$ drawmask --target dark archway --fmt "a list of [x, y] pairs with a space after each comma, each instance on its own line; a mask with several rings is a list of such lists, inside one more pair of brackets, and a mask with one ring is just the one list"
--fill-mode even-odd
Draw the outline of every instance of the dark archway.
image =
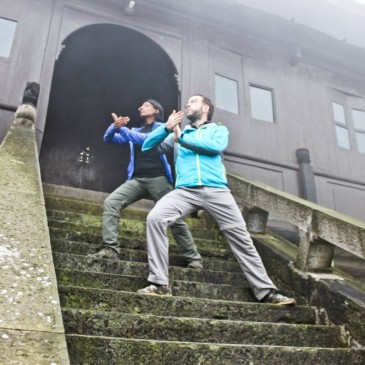
[[[65, 40], [63, 49], [55, 65], [47, 115], [45, 132], [41, 148], [40, 159], [42, 178], [43, 182], [99, 191], [110, 192], [122, 183], [127, 177], [126, 171], [129, 159], [129, 146], [112, 146], [103, 142], [103, 134], [112, 121], [110, 114], [113, 112], [131, 117], [130, 127], [139, 125], [139, 115], [137, 109], [146, 98], [156, 99], [165, 107], [165, 116], [178, 106], [178, 89], [176, 79], [176, 70], [171, 60], [161, 47], [144, 35], [134, 30], [120, 26], [107, 24], [99, 24], [85, 27], [73, 33]], [[85, 154], [81, 156], [82, 152], [89, 152], [89, 163]]]

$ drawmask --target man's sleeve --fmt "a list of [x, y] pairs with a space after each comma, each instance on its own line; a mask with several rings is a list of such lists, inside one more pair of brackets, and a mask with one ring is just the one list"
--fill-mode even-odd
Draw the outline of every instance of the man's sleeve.
[[120, 135], [126, 140], [133, 143], [133, 144], [142, 145], [148, 136], [150, 134], [146, 133], [142, 133], [134, 130], [129, 129], [125, 127], [121, 127], [123, 128], [120, 128]]
[[104, 142], [111, 144], [124, 144], [128, 143], [128, 141], [125, 137], [120, 134], [120, 129], [118, 129], [114, 128], [114, 124], [111, 124], [106, 131], [103, 138]]
[[198, 133], [185, 133], [179, 138], [178, 142], [181, 146], [189, 149], [198, 153], [208, 155], [216, 155], [220, 154], [227, 148], [228, 144], [228, 138], [229, 134], [228, 129], [224, 126], [218, 126], [214, 127], [210, 127], [209, 130], [210, 133], [206, 134], [204, 138], [199, 138], [202, 136]]
[[155, 148], [163, 142], [167, 136], [171, 133], [167, 131], [164, 124], [163, 124], [157, 128], [149, 134], [148, 133], [148, 137], [145, 140], [142, 146], [142, 152], [145, 152]]

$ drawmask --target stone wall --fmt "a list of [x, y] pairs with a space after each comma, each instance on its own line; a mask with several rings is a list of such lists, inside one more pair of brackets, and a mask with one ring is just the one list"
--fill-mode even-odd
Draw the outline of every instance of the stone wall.
[[[39, 167], [34, 128], [35, 109], [28, 105], [22, 105], [15, 114], [20, 118], [15, 120], [0, 148], [0, 271], [1, 275], [0, 294], [0, 364], [37, 364], [68, 365], [69, 361], [62, 319], [49, 235]], [[21, 118], [22, 111], [26, 113]]]

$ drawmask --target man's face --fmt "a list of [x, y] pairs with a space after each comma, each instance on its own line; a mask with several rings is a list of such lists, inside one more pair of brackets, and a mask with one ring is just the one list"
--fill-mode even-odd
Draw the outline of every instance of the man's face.
[[152, 104], [148, 102], [144, 102], [138, 109], [140, 113], [140, 116], [143, 118], [154, 116], [159, 113], [158, 109], [155, 109], [155, 108]]
[[202, 116], [204, 112], [203, 108], [205, 105], [203, 102], [203, 97], [196, 95], [191, 96], [185, 105], [185, 110], [187, 118], [193, 122], [194, 121], [202, 117]]

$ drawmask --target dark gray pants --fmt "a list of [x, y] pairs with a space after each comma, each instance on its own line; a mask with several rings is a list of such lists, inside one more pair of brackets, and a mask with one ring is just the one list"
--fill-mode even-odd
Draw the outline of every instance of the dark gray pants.
[[246, 228], [246, 224], [232, 195], [228, 189], [203, 187], [199, 188], [181, 188], [174, 190], [168, 194], [156, 204], [147, 217], [147, 238], [149, 261], [149, 274], [148, 281], [158, 284], [165, 285], [169, 283], [168, 270], [169, 265], [168, 258], [168, 240], [166, 234], [167, 228], [186, 215], [203, 208], [215, 219], [220, 229], [226, 237], [230, 246], [242, 269], [257, 299], [261, 300], [268, 294], [271, 289], [276, 289], [276, 287], [268, 276], [261, 259]]
[[[118, 238], [118, 229], [121, 210], [133, 203], [143, 198], [151, 197], [155, 203], [168, 193], [172, 191], [172, 187], [165, 176], [152, 178], [135, 178], [124, 183], [109, 195], [104, 202], [103, 223], [102, 227], [103, 247], [110, 247], [120, 253], [120, 244]], [[189, 262], [193, 260], [201, 260], [201, 257], [195, 245], [187, 224], [181, 219], [177, 219], [175, 223], [170, 227], [174, 238], [180, 249], [180, 251], [185, 260]]]

